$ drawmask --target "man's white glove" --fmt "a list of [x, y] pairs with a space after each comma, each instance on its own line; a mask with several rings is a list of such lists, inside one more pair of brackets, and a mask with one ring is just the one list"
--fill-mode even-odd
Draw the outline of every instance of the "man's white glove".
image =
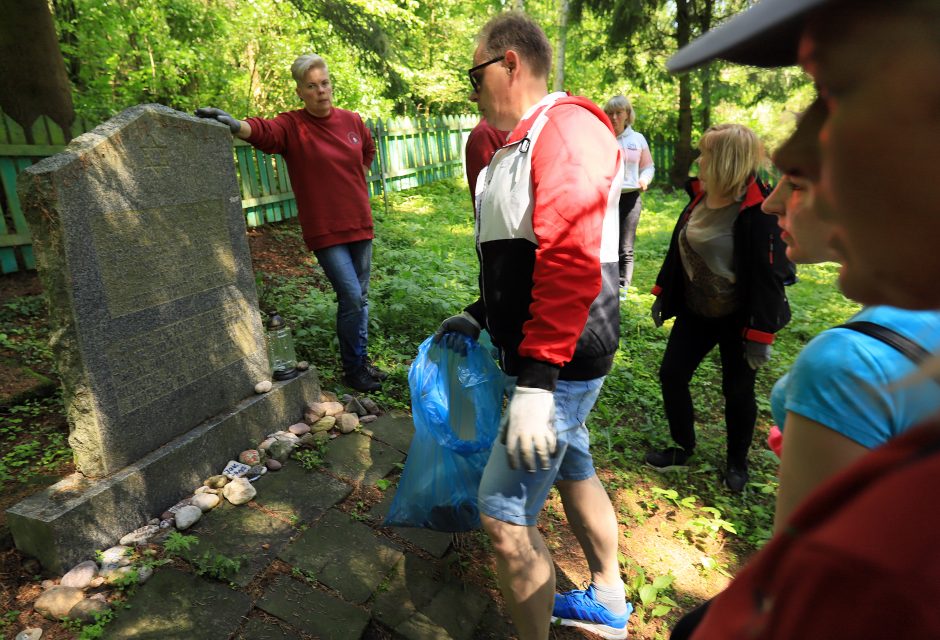
[[771, 345], [747, 340], [745, 343], [745, 357], [751, 369], [756, 370], [770, 361], [772, 349]]
[[543, 389], [517, 386], [502, 421], [501, 430], [501, 439], [506, 448], [510, 466], [515, 470], [521, 466], [531, 473], [538, 469], [547, 470], [551, 465], [550, 458], [555, 455], [557, 447], [557, 439], [554, 426], [555, 406], [553, 392]]

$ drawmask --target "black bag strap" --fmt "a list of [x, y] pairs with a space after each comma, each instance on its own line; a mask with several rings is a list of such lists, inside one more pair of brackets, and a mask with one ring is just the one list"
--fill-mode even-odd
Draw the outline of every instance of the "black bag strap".
[[924, 362], [931, 354], [919, 344], [891, 329], [873, 322], [863, 321], [853, 321], [838, 326], [862, 333], [878, 340], [892, 347], [918, 365]]

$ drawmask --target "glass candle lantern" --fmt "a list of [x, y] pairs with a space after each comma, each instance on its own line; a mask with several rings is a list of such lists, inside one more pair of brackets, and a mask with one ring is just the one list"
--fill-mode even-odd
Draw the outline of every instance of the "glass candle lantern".
[[295, 377], [298, 373], [295, 352], [290, 329], [278, 313], [274, 313], [269, 320], [266, 333], [269, 360], [274, 380], [286, 380]]

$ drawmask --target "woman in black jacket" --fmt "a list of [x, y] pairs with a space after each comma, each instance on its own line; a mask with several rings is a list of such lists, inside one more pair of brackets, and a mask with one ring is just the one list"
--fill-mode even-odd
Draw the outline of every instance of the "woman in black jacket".
[[791, 319], [784, 287], [795, 275], [774, 217], [761, 212], [761, 205], [768, 191], [755, 175], [763, 161], [763, 150], [757, 137], [749, 128], [731, 123], [710, 127], [700, 140], [699, 177], [686, 186], [692, 200], [680, 216], [653, 292], [657, 297], [651, 312], [656, 327], [670, 317], [676, 317], [660, 369], [661, 388], [671, 436], [678, 446], [647, 452], [646, 463], [661, 470], [685, 466], [695, 447], [694, 415], [689, 383], [700, 362], [717, 344], [720, 350], [727, 439], [727, 467], [724, 479], [730, 491], [741, 492], [748, 480], [747, 456], [757, 416], [754, 389], [757, 368], [769, 361], [774, 334]]

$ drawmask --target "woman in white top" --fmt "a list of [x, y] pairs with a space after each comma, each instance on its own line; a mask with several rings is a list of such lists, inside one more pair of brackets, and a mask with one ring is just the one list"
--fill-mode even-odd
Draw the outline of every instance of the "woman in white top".
[[622, 151], [624, 177], [619, 205], [620, 234], [619, 239], [619, 270], [621, 293], [621, 298], [625, 297], [626, 290], [631, 285], [634, 263], [634, 243], [641, 207], [640, 193], [647, 189], [654, 176], [654, 166], [648, 143], [643, 135], [633, 130], [632, 126], [637, 116], [629, 100], [624, 95], [617, 95], [607, 101], [603, 109], [610, 119]]

